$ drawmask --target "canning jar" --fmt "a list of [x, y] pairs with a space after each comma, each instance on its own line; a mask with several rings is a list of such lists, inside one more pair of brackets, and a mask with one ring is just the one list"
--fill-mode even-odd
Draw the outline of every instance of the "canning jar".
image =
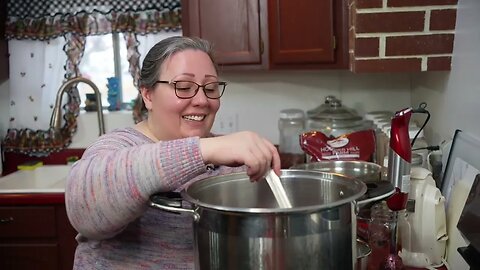
[[305, 115], [303, 110], [297, 109], [285, 109], [280, 112], [280, 116], [278, 124], [280, 138], [279, 139], [279, 151], [282, 155], [282, 168], [288, 168], [296, 164], [304, 163], [305, 159], [305, 155], [302, 149], [301, 149], [299, 136], [304, 132], [305, 122]]
[[405, 209], [400, 211], [393, 211], [389, 209], [385, 201], [376, 204], [370, 209], [371, 219], [368, 228], [369, 237], [368, 242], [372, 252], [368, 258], [367, 268], [368, 270], [391, 269], [404, 269], [402, 259], [399, 255], [399, 251], [404, 247], [408, 249], [410, 248], [410, 238], [411, 236], [410, 225], [407, 219], [407, 213]]

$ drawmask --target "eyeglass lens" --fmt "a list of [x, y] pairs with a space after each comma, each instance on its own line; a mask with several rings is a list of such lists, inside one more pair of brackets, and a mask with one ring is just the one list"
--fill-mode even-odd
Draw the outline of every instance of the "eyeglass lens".
[[225, 84], [218, 82], [214, 82], [208, 83], [202, 86], [194, 82], [188, 81], [175, 81], [174, 84], [177, 96], [180, 98], [190, 98], [196, 95], [198, 88], [202, 87], [206, 96], [209, 98], [216, 99], [221, 97], [225, 88]]

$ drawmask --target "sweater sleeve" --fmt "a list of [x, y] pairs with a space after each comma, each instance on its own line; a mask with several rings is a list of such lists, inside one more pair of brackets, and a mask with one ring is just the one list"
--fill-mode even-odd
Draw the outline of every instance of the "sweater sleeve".
[[174, 190], [205, 171], [205, 165], [200, 153], [198, 137], [137, 145], [117, 134], [103, 136], [86, 150], [82, 158], [73, 165], [68, 176], [65, 193], [65, 199], [68, 216], [73, 227], [84, 237], [98, 240], [110, 238], [122, 231], [128, 224], [146, 212], [148, 197], [157, 192]]

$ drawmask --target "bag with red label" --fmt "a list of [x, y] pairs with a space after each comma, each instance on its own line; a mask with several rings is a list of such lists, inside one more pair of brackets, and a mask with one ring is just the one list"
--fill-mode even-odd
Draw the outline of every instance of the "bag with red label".
[[342, 160], [349, 161], [354, 160], [372, 162], [375, 151], [375, 132], [372, 130], [364, 130], [342, 135], [338, 137], [329, 137], [318, 131], [312, 131], [306, 132], [300, 135], [300, 144], [303, 151], [311, 157], [310, 162], [314, 162], [326, 160]]

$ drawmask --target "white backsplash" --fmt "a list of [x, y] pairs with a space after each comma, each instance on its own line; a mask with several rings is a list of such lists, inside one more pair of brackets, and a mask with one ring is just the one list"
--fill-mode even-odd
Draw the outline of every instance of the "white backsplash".
[[[259, 133], [278, 145], [278, 128], [277, 123], [280, 110], [287, 108], [298, 108], [306, 110], [312, 109], [324, 102], [325, 95], [334, 95], [341, 99], [344, 105], [354, 108], [361, 114], [375, 110], [397, 110], [410, 105], [410, 78], [408, 74], [353, 74], [347, 71], [262, 71], [258, 72], [237, 72], [221, 73], [221, 77], [228, 82], [226, 92], [222, 98], [222, 103], [213, 128], [214, 133], [220, 133], [244, 130], [251, 130]], [[98, 135], [98, 128], [96, 112], [80, 114], [78, 130], [72, 141], [71, 148], [83, 148], [89, 145]], [[134, 125], [130, 112], [105, 113], [105, 123], [107, 132], [115, 128]]]

